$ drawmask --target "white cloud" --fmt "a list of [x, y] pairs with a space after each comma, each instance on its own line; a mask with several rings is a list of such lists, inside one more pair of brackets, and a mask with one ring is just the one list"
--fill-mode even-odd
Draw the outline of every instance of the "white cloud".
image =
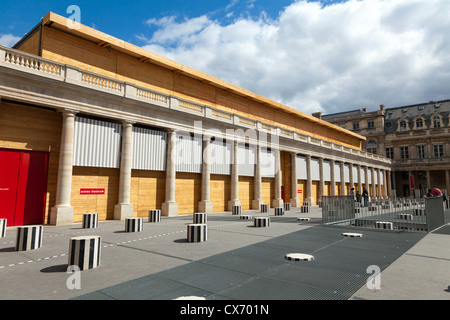
[[8, 47], [11, 47], [17, 43], [21, 38], [10, 34], [0, 34], [0, 45]]
[[152, 19], [147, 23], [158, 26], [158, 30], [148, 38], [146, 49], [307, 113], [319, 111], [329, 113], [365, 107], [374, 108], [381, 104], [391, 107], [450, 98], [448, 87], [450, 80], [450, 14], [450, 0], [350, 0], [326, 6], [317, 2], [298, 1], [285, 8], [274, 21], [262, 14], [256, 18], [240, 18], [226, 25], [211, 19], [206, 15], [178, 22], [175, 16], [158, 20]]

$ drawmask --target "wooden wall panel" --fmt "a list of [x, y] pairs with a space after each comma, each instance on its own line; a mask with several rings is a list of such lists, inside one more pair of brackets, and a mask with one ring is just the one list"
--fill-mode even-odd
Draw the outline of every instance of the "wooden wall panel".
[[273, 207], [273, 200], [275, 196], [275, 179], [273, 178], [262, 178], [262, 198], [265, 204], [269, 204], [269, 207]]
[[178, 204], [178, 214], [182, 215], [187, 214], [192, 214], [198, 211], [198, 204], [201, 199], [201, 174], [193, 173], [187, 173], [177, 172], [176, 177], [176, 187], [175, 200]]
[[298, 197], [300, 200], [300, 204], [303, 205], [304, 200], [305, 202], [306, 186], [306, 181], [304, 180], [298, 180], [297, 185], [297, 189], [301, 191], [302, 192], [298, 193]]
[[254, 177], [250, 177], [240, 176], [239, 179], [239, 197], [238, 197], [241, 203], [241, 209], [244, 210], [250, 210], [252, 206], [252, 202], [254, 199]]
[[[99, 213], [99, 220], [114, 220], [114, 206], [118, 203], [119, 181], [119, 169], [84, 167], [74, 167], [72, 181], [71, 204], [74, 209], [74, 222], [82, 222], [82, 215], [86, 213]], [[81, 195], [79, 190], [83, 188], [96, 188], [105, 189], [105, 194], [97, 195]]]
[[318, 200], [319, 202], [320, 196], [319, 181], [312, 181], [312, 191], [311, 195], [314, 201], [314, 205], [318, 205]]
[[228, 202], [230, 199], [231, 190], [230, 175], [219, 175], [213, 174], [210, 178], [210, 199], [213, 203], [213, 212], [219, 212], [228, 211]]
[[45, 214], [45, 223], [49, 223], [49, 215], [51, 208], [55, 205], [56, 197], [56, 188], [58, 172], [60, 144], [62, 125], [62, 117], [61, 113], [49, 110], [24, 106], [17, 104], [13, 104], [0, 101], [0, 148], [23, 150], [41, 151], [50, 152], [48, 173], [47, 190], [47, 196]]
[[331, 194], [331, 182], [324, 182], [324, 195], [326, 196], [330, 196]]
[[166, 173], [161, 171], [136, 170], [132, 170], [131, 189], [131, 203], [133, 206], [133, 210], [136, 217], [141, 217], [148, 218], [148, 211], [154, 209], [161, 209], [161, 205], [165, 200], [165, 180]]

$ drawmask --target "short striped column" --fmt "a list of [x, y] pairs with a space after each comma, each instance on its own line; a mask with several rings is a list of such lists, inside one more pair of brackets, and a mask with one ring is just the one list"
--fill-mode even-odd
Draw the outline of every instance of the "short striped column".
[[274, 208], [275, 211], [275, 215], [279, 216], [280, 215], [284, 215], [284, 208], [282, 207], [276, 207], [278, 208]]
[[187, 241], [190, 242], [202, 242], [207, 241], [207, 225], [205, 224], [189, 224], [187, 227]]
[[42, 244], [43, 226], [19, 226], [17, 229], [16, 247], [16, 251], [23, 251], [34, 250], [40, 248]]
[[241, 206], [233, 206], [232, 209], [232, 215], [240, 215], [241, 213]]
[[308, 206], [309, 207], [310, 206], [310, 202], [306, 201], [304, 201], [303, 204], [303, 206]]
[[267, 213], [269, 209], [269, 205], [267, 204], [261, 204], [261, 213]]
[[254, 223], [254, 227], [269, 227], [270, 225], [270, 218], [266, 217], [256, 217], [253, 219]]
[[397, 215], [397, 219], [406, 220], [413, 220], [413, 215], [411, 214], [406, 214], [402, 213], [404, 214], [399, 214]]
[[161, 210], [149, 210], [149, 215], [148, 222], [160, 222], [161, 220]]
[[97, 228], [98, 226], [98, 214], [96, 213], [89, 213], [87, 214], [83, 214], [83, 228]]
[[391, 222], [386, 222], [378, 221], [375, 223], [375, 227], [378, 229], [382, 229], [393, 230], [393, 223]]
[[291, 209], [291, 203], [285, 203], [284, 206], [285, 211], [290, 211]]
[[125, 232], [141, 232], [143, 229], [143, 218], [126, 218], [125, 221]]
[[68, 266], [78, 266], [81, 271], [96, 268], [100, 266], [101, 246], [101, 236], [81, 236], [79, 237], [75, 237], [70, 239], [69, 251]]
[[415, 215], [418, 216], [424, 216], [426, 215], [425, 210], [426, 209], [415, 209]]
[[310, 207], [308, 206], [301, 206], [301, 213], [309, 213], [310, 211]]
[[7, 219], [0, 219], [0, 238], [2, 238], [6, 236]]
[[206, 224], [207, 222], [207, 214], [205, 213], [194, 213], [193, 216], [193, 224]]
[[240, 215], [240, 219], [243, 220], [253, 220], [253, 216], [249, 215]]

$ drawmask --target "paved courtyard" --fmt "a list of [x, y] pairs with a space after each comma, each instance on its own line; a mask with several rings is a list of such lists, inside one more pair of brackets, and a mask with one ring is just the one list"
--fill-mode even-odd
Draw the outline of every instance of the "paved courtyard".
[[[204, 243], [187, 243], [187, 224], [192, 223], [192, 215], [161, 219], [159, 223], [149, 223], [145, 217], [144, 231], [136, 233], [126, 233], [123, 221], [102, 221], [96, 229], [83, 229], [80, 223], [62, 227], [44, 226], [43, 246], [36, 250], [20, 252], [15, 251], [16, 228], [7, 228], [6, 238], [0, 238], [0, 300], [39, 300], [171, 300], [186, 296], [214, 300], [284, 300], [431, 299], [450, 299], [450, 250], [450, 225], [445, 226], [431, 234], [327, 226], [321, 225], [321, 210], [314, 207], [310, 213], [300, 213], [296, 207], [281, 216], [274, 216], [273, 208], [268, 214], [249, 210], [242, 214], [270, 217], [271, 223], [268, 228], [254, 228], [252, 221], [242, 219], [227, 212], [208, 215], [208, 239]], [[68, 261], [69, 239], [80, 235], [99, 235], [102, 239], [100, 267], [75, 274], [67, 273]], [[289, 261], [284, 257], [290, 253], [303, 253], [314, 256], [313, 261]], [[372, 266], [382, 271], [378, 278], [380, 287], [372, 287], [375, 282], [373, 271], [367, 271]], [[342, 236], [343, 232], [358, 232], [363, 234], [362, 238]], [[298, 221], [299, 217], [309, 217], [310, 221]]]

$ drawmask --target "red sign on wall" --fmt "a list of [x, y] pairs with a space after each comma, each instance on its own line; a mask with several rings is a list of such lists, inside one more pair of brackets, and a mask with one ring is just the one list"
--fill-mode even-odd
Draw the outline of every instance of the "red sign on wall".
[[301, 194], [302, 192], [302, 190], [298, 190], [298, 193]]
[[414, 175], [411, 174], [409, 178], [410, 178], [410, 187], [411, 189], [415, 189], [414, 179]]
[[86, 188], [84, 189], [80, 189], [80, 195], [96, 195], [105, 194], [105, 189], [90, 189]]

